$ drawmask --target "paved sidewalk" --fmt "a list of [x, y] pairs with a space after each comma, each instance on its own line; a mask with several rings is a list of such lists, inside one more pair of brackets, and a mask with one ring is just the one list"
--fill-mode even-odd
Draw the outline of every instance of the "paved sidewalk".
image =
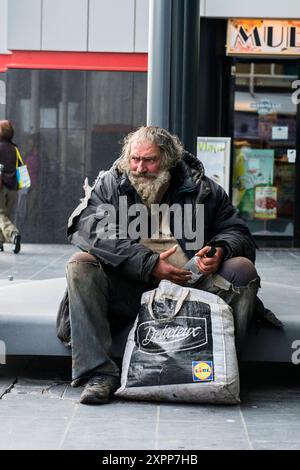
[[[300, 365], [246, 365], [241, 371], [241, 395], [242, 403], [238, 406], [223, 406], [133, 402], [117, 400], [108, 405], [98, 406], [85, 406], [77, 403], [82, 388], [72, 389], [69, 384], [70, 358], [10, 358], [8, 367], [0, 366], [0, 449], [144, 449], [148, 450], [170, 449], [175, 450], [198, 449], [300, 449]], [[74, 251], [74, 247], [58, 245], [28, 245], [23, 246], [20, 255], [13, 255], [6, 244], [4, 253], [0, 253], [0, 285], [21, 282], [28, 279], [37, 280], [64, 276], [65, 262]], [[283, 309], [298, 308], [300, 297], [300, 251], [276, 250], [270, 251], [259, 251], [257, 266], [262, 279], [262, 293], [264, 297], [264, 289], [272, 307], [277, 309], [278, 317]]]

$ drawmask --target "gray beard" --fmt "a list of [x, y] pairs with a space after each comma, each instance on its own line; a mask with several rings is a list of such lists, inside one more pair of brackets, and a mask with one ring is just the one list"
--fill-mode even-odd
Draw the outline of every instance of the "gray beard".
[[133, 175], [131, 171], [128, 172], [128, 177], [132, 185], [136, 190], [140, 197], [143, 203], [149, 208], [151, 208], [151, 205], [160, 203], [167, 189], [168, 189], [171, 177], [170, 172], [166, 170], [161, 170], [156, 177], [142, 178], [139, 176]]

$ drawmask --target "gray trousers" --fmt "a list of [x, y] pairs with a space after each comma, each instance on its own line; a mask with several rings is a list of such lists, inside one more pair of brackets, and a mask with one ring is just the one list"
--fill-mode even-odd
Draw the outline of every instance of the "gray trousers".
[[[110, 269], [103, 265], [93, 255], [86, 253], [75, 253], [67, 264], [67, 275], [71, 332], [72, 362], [72, 380], [79, 383], [95, 373], [119, 376], [119, 369], [116, 363], [110, 357], [112, 342], [112, 335], [125, 327], [135, 319], [140, 307], [140, 300], [143, 292], [154, 289], [157, 285], [135, 281], [121, 277], [115, 269]], [[218, 295], [232, 307], [234, 316], [236, 348], [239, 354], [245, 335], [253, 314], [257, 293], [260, 283], [255, 267], [248, 259], [240, 257], [228, 260], [223, 263], [218, 273], [203, 277], [197, 287], [198, 288]]]

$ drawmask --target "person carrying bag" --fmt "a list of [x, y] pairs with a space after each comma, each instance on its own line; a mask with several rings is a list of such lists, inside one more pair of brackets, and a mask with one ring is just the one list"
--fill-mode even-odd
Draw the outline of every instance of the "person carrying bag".
[[17, 198], [17, 191], [19, 187], [17, 176], [17, 168], [18, 156], [16, 160], [17, 149], [12, 140], [14, 134], [14, 130], [11, 122], [7, 120], [2, 120], [0, 123], [0, 165], [2, 165], [1, 178], [2, 183], [0, 187], [0, 251], [4, 251], [4, 243], [13, 243], [13, 251], [15, 254], [20, 252], [21, 246], [21, 236], [18, 229], [11, 220], [11, 215], [13, 212]]

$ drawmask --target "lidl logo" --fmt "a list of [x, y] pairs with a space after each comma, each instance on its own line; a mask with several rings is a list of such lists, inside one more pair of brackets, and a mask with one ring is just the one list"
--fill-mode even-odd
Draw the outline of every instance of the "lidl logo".
[[193, 379], [194, 382], [211, 381], [213, 381], [213, 361], [193, 361], [192, 363]]

